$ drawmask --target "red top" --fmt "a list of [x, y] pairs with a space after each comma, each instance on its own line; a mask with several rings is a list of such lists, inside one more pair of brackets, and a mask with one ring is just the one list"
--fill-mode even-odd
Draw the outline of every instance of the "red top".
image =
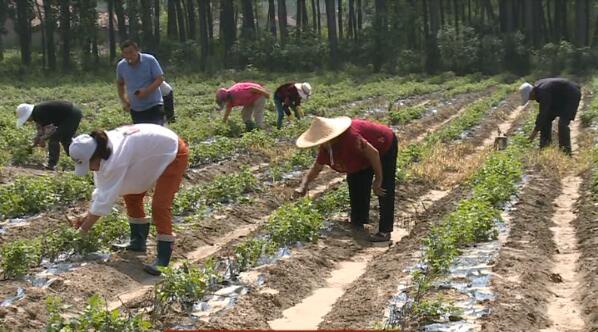
[[286, 83], [277, 88], [274, 95], [281, 100], [282, 104], [287, 107], [295, 107], [301, 105], [301, 98], [294, 83]]
[[264, 96], [260, 93], [254, 92], [253, 89], [263, 89], [263, 87], [259, 84], [251, 82], [243, 82], [235, 84], [226, 90], [232, 95], [232, 99], [229, 103], [229, 107], [241, 106], [245, 106], [253, 104], [256, 100]]
[[323, 165], [327, 165], [339, 172], [351, 174], [371, 167], [370, 161], [366, 158], [364, 150], [366, 141], [379, 151], [380, 156], [384, 155], [391, 147], [394, 137], [394, 132], [387, 126], [359, 119], [353, 119], [350, 127], [339, 136], [339, 140], [331, 147], [332, 151], [332, 163], [330, 159], [330, 151], [320, 146], [317, 157], [317, 163]]

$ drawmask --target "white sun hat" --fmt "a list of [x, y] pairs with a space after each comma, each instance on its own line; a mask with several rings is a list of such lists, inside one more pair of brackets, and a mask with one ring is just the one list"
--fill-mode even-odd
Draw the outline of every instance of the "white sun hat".
[[24, 123], [28, 120], [32, 113], [35, 105], [29, 104], [24, 103], [17, 106], [16, 113], [17, 118], [16, 123], [17, 128], [18, 128], [22, 127]]
[[522, 105], [525, 105], [529, 100], [529, 98], [534, 87], [534, 86], [529, 83], [525, 82], [519, 88], [520, 96], [521, 94]]
[[83, 176], [87, 174], [89, 167], [90, 160], [94, 153], [97, 147], [97, 144], [93, 137], [87, 134], [83, 134], [74, 138], [69, 148], [69, 154], [75, 163], [75, 176]]
[[302, 83], [295, 83], [294, 85], [298, 92], [301, 98], [305, 100], [308, 99], [312, 92], [312, 88], [310, 84], [306, 82]]
[[308, 148], [322, 144], [337, 137], [347, 130], [351, 125], [351, 118], [344, 116], [333, 118], [315, 117], [309, 128], [297, 138], [296, 145], [300, 148]]

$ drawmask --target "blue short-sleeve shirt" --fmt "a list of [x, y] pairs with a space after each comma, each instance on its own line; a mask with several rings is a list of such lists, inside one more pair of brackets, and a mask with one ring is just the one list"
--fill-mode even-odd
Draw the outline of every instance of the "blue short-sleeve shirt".
[[125, 82], [128, 97], [133, 111], [143, 111], [155, 106], [163, 104], [162, 94], [160, 93], [160, 89], [156, 89], [149, 95], [144, 98], [139, 98], [135, 95], [135, 91], [147, 87], [158, 77], [164, 74], [157, 60], [151, 54], [140, 53], [140, 61], [135, 65], [130, 65], [124, 58], [117, 64], [117, 80], [121, 80]]

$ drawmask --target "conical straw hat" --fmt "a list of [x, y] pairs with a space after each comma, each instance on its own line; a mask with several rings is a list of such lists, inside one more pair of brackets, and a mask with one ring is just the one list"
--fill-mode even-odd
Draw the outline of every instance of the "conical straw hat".
[[307, 130], [297, 139], [296, 144], [299, 148], [307, 148], [319, 145], [339, 136], [351, 126], [351, 118], [344, 116], [333, 118], [316, 117], [308, 130]]

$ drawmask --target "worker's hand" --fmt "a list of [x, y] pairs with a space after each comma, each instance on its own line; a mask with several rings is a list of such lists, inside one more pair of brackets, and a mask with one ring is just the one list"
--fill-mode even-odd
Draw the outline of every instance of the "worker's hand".
[[150, 93], [150, 91], [146, 88], [141, 88], [135, 91], [135, 95], [139, 98], [143, 98], [147, 97]]
[[305, 186], [301, 186], [297, 188], [296, 188], [293, 193], [293, 198], [297, 198], [304, 197], [307, 193], [307, 189]]
[[382, 188], [382, 185], [380, 180], [375, 179], [373, 184], [372, 187], [373, 190], [376, 195], [380, 197], [384, 197], [386, 194], [386, 190]]
[[92, 220], [91, 216], [88, 213], [87, 215], [83, 217], [77, 218], [73, 224], [74, 228], [79, 230], [79, 233], [83, 235], [87, 233], [91, 228], [95, 222], [95, 220]]
[[122, 103], [123, 111], [128, 112], [126, 113], [130, 112], [131, 108], [130, 102], [128, 101], [123, 101]]

